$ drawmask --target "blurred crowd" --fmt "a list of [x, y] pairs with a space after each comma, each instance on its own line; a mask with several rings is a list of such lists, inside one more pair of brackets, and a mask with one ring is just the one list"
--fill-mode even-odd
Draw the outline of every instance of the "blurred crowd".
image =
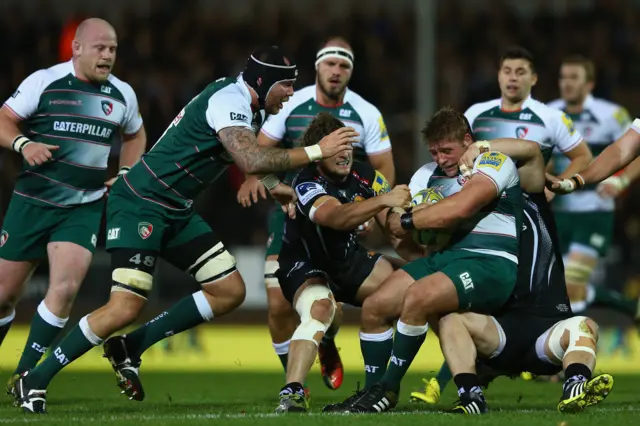
[[[209, 82], [222, 76], [238, 73], [252, 47], [264, 42], [282, 44], [296, 59], [301, 71], [298, 88], [314, 82], [314, 56], [322, 39], [337, 33], [352, 41], [355, 53], [355, 65], [351, 88], [376, 105], [383, 113], [391, 137], [399, 182], [407, 183], [414, 169], [414, 144], [416, 132], [427, 117], [417, 117], [415, 100], [417, 28], [416, 0], [382, 1], [378, 0], [326, 1], [203, 0], [111, 1], [107, 6], [72, 0], [65, 2], [7, 0], [0, 14], [0, 35], [6, 60], [0, 71], [0, 97], [6, 99], [29, 73], [66, 59], [64, 29], [86, 16], [98, 15], [111, 21], [118, 32], [120, 45], [114, 74], [131, 84], [136, 91], [151, 146], [180, 109]], [[592, 58], [598, 66], [596, 94], [625, 105], [633, 116], [640, 114], [640, 36], [636, 0], [557, 0], [519, 1], [449, 0], [435, 2], [435, 43], [436, 93], [424, 93], [435, 98], [435, 106], [449, 105], [464, 110], [472, 103], [497, 97], [497, 62], [501, 49], [511, 44], [522, 44], [536, 55], [539, 80], [533, 95], [544, 102], [557, 97], [557, 77], [560, 60], [569, 53], [582, 53]], [[256, 208], [242, 209], [235, 201], [235, 193], [243, 176], [233, 168], [195, 203], [198, 209], [228, 245], [265, 243], [266, 214], [271, 202], [261, 202]], [[640, 232], [638, 197], [627, 196], [621, 203], [619, 240], [630, 251]], [[18, 156], [3, 149], [0, 159], [0, 202], [5, 210], [19, 165]]]

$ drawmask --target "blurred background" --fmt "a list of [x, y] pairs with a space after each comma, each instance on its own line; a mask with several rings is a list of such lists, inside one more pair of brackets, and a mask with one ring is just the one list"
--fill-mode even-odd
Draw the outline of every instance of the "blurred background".
[[[517, 43], [531, 50], [536, 57], [539, 79], [532, 95], [544, 103], [558, 97], [557, 79], [560, 60], [566, 55], [578, 52], [591, 58], [598, 67], [595, 95], [622, 104], [634, 118], [640, 116], [640, 0], [306, 0], [111, 0], [107, 3], [88, 0], [1, 0], [0, 5], [0, 38], [5, 59], [0, 70], [0, 98], [6, 99], [31, 72], [69, 59], [75, 25], [84, 18], [97, 15], [110, 21], [118, 31], [119, 47], [114, 73], [135, 89], [151, 146], [182, 107], [206, 85], [217, 78], [238, 73], [253, 47], [265, 42], [283, 45], [295, 58], [301, 70], [298, 88], [315, 82], [314, 60], [320, 41], [329, 35], [342, 35], [351, 41], [356, 56], [351, 88], [378, 107], [384, 116], [392, 143], [398, 183], [407, 183], [411, 175], [428, 157], [417, 135], [423, 123], [438, 107], [450, 105], [463, 111], [473, 103], [499, 97], [497, 78], [498, 59], [503, 48]], [[266, 319], [266, 301], [262, 276], [267, 213], [273, 204], [266, 200], [247, 210], [237, 204], [235, 194], [244, 176], [233, 166], [218, 183], [201, 195], [195, 206], [235, 255], [248, 287], [248, 298], [242, 309], [222, 321], [263, 323]], [[615, 242], [602, 270], [598, 271], [597, 282], [637, 297], [640, 281], [640, 187], [636, 183], [618, 201]], [[110, 271], [108, 255], [100, 247], [73, 311], [75, 319], [103, 303], [109, 295]], [[193, 280], [163, 263], [147, 311], [147, 318], [196, 288]], [[9, 201], [20, 162], [15, 154], [3, 149], [0, 155], [0, 221]], [[28, 322], [46, 289], [48, 269], [45, 262], [33, 278], [17, 312], [19, 321]], [[624, 328], [631, 321], [608, 311], [594, 313], [599, 320]], [[116, 172], [118, 147], [113, 149], [112, 170]], [[99, 246], [104, 248], [104, 235], [100, 237]]]

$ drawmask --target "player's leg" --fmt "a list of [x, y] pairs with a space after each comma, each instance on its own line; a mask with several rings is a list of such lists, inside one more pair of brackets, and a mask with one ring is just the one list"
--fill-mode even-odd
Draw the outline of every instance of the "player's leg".
[[481, 255], [461, 250], [437, 253], [431, 256], [409, 263], [391, 276], [403, 273], [407, 280], [412, 279], [416, 281], [404, 292], [404, 299], [396, 333], [394, 337], [391, 361], [380, 383], [370, 388], [368, 393], [350, 408], [350, 411], [361, 412], [387, 411], [397, 404], [401, 381], [426, 337], [429, 322], [436, 323], [439, 315], [460, 309], [467, 310], [471, 309], [483, 312], [501, 307], [508, 299], [513, 289], [517, 273], [517, 264], [498, 256]]
[[52, 227], [47, 250], [50, 271], [49, 286], [44, 299], [40, 304], [32, 320], [29, 334], [20, 360], [14, 373], [19, 374], [36, 366], [41, 357], [66, 325], [73, 303], [90, 265], [96, 242], [105, 203], [102, 200], [70, 209], [57, 209], [58, 223]]
[[562, 412], [578, 412], [583, 410], [587, 407], [601, 402], [608, 396], [613, 386], [613, 378], [608, 373], [592, 377], [596, 361], [596, 356], [598, 336], [598, 327], [594, 320], [583, 316], [576, 316], [557, 323], [539, 338], [536, 347], [537, 353], [539, 358], [551, 364], [562, 365], [565, 374], [566, 380], [563, 386], [563, 393], [557, 408]]

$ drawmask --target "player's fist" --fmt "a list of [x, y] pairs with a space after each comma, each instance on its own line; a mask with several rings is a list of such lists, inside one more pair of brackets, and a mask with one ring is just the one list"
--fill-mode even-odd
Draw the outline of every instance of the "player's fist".
[[605, 198], [614, 198], [620, 195], [629, 185], [629, 180], [626, 176], [622, 175], [623, 176], [612, 176], [606, 179], [600, 183], [597, 187], [597, 191], [599, 195]]
[[476, 158], [480, 155], [480, 147], [475, 144], [471, 144], [467, 149], [458, 162], [461, 174], [467, 178], [471, 175]]
[[580, 175], [575, 175], [569, 179], [561, 179], [546, 173], [546, 188], [553, 192], [557, 194], [567, 194], [571, 193], [585, 185], [584, 184], [584, 181]]
[[396, 207], [405, 208], [409, 206], [411, 202], [411, 194], [408, 185], [396, 185], [390, 192], [380, 195], [380, 197], [384, 197], [384, 203], [386, 207], [391, 208]]
[[322, 138], [318, 144], [322, 152], [322, 158], [328, 158], [344, 151], [352, 151], [353, 149], [352, 144], [358, 141], [359, 133], [350, 127], [342, 127]]
[[30, 166], [34, 166], [43, 164], [47, 162], [53, 158], [53, 154], [52, 151], [59, 149], [59, 146], [51, 145], [46, 144], [37, 142], [29, 142], [24, 146], [22, 150], [22, 154], [23, 158], [27, 161]]
[[257, 203], [259, 199], [259, 194], [263, 199], [267, 199], [266, 189], [263, 183], [255, 176], [249, 176], [242, 184], [237, 194], [237, 199], [238, 203], [245, 207], [250, 207], [253, 203]]

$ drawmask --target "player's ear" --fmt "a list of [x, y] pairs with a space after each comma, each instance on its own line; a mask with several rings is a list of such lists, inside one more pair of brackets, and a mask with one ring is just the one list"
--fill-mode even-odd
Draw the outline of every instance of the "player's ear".
[[467, 133], [465, 133], [463, 141], [463, 144], [465, 148], [469, 147], [474, 141], [473, 137], [471, 134]]
[[536, 74], [535, 71], [532, 75], [532, 86], [535, 86], [537, 82], [538, 78], [537, 72]]
[[81, 43], [75, 39], [71, 42], [72, 53], [76, 54], [80, 53], [81, 47]]

